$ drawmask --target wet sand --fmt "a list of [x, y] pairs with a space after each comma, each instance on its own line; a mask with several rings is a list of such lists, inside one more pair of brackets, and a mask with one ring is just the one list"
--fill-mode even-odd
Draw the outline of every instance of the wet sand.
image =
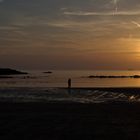
[[140, 140], [140, 103], [117, 102], [111, 103], [90, 104], [72, 103], [44, 103], [39, 102], [33, 103], [34, 102], [22, 103], [0, 102], [0, 140], [8, 140], [12, 139], [25, 140], [71, 140], [75, 139], [94, 140], [94, 139], [99, 140], [111, 139], [112, 140]]

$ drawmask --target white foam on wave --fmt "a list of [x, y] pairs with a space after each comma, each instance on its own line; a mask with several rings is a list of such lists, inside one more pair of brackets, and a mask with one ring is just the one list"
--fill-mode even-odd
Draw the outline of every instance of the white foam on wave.
[[138, 95], [130, 94], [121, 92], [107, 91], [92, 89], [85, 89], [87, 88], [81, 89], [73, 89], [69, 90], [65, 88], [0, 88], [0, 100], [5, 100], [3, 101], [9, 100], [7, 101], [29, 102], [33, 101], [34, 102], [70, 102], [89, 103], [95, 103], [112, 102], [117, 102], [121, 101], [128, 102], [140, 102], [140, 96]]

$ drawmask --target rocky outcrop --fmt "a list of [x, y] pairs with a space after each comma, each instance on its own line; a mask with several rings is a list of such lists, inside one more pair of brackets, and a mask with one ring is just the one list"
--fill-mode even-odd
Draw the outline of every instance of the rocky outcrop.
[[12, 69], [8, 68], [0, 68], [0, 75], [14, 75], [25, 74], [29, 74], [27, 72], [23, 72]]
[[140, 78], [140, 75], [136, 75], [128, 76], [113, 76], [99, 75], [100, 76], [95, 75], [91, 75], [87, 77], [90, 78]]
[[42, 73], [48, 74], [52, 74], [52, 71], [47, 71], [45, 72]]

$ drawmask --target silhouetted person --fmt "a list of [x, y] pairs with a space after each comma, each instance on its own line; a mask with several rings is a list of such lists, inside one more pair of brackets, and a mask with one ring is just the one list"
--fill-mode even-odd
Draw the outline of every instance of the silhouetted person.
[[68, 88], [71, 88], [71, 78], [69, 78], [68, 81]]

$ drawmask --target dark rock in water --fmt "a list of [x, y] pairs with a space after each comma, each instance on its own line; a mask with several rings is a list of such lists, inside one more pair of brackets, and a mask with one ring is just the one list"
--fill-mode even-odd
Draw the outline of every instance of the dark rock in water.
[[135, 75], [131, 78], [140, 78], [140, 75]]
[[20, 77], [20, 79], [36, 79], [36, 77], [32, 76], [22, 76], [24, 77]]
[[25, 72], [21, 72], [13, 69], [7, 68], [0, 68], [0, 75], [14, 75], [25, 74], [29, 74]]
[[7, 79], [12, 78], [14, 77], [8, 76], [0, 76], [0, 79]]
[[100, 76], [96, 75], [91, 75], [86, 78], [140, 78], [140, 75], [136, 75], [128, 76], [120, 76], [114, 75], [116, 76], [111, 76], [99, 75]]
[[44, 72], [42, 73], [50, 74], [53, 72], [51, 71], [46, 71], [48, 72]]

